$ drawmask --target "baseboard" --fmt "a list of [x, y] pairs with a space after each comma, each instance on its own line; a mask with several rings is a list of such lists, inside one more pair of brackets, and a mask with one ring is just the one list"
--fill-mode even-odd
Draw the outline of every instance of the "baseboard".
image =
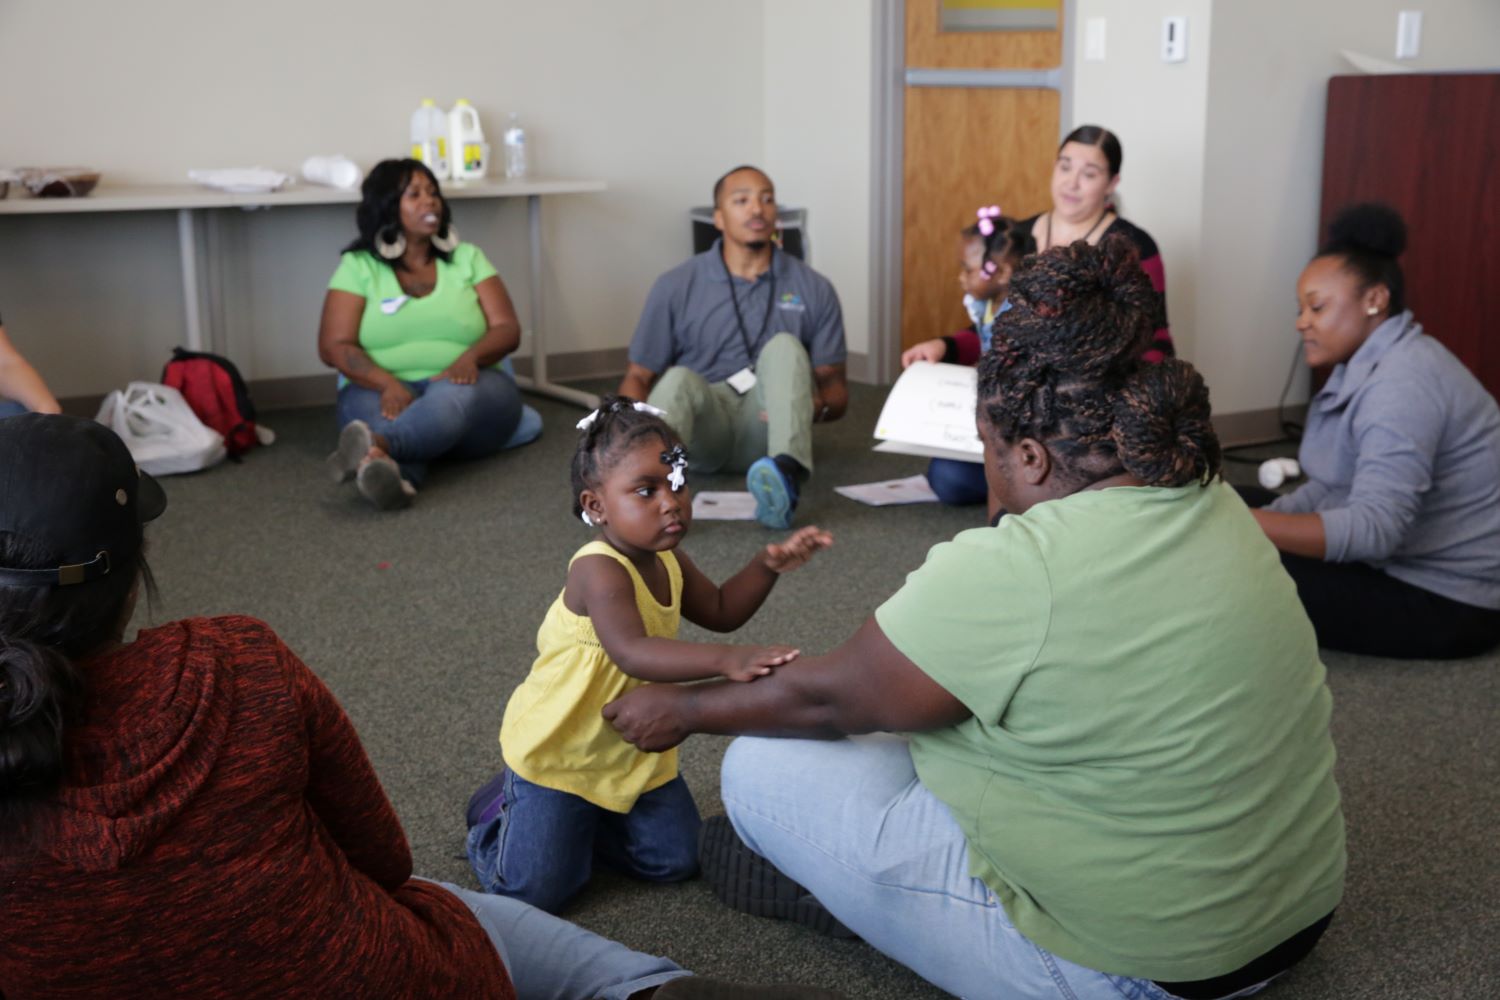
[[1283, 418], [1301, 423], [1305, 421], [1307, 404], [1299, 404], [1282, 409], [1272, 408], [1213, 415], [1212, 423], [1223, 447], [1234, 447], [1282, 440], [1286, 436], [1282, 426]]
[[[623, 375], [628, 365], [628, 349], [624, 347], [549, 354], [547, 358], [549, 379], [553, 381], [616, 376]], [[531, 376], [533, 372], [532, 358], [517, 355], [512, 358], [517, 375]]]

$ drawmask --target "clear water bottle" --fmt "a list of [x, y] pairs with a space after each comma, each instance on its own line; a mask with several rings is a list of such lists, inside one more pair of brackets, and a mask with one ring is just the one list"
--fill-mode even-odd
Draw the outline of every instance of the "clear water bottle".
[[517, 112], [510, 112], [509, 124], [503, 135], [503, 141], [505, 164], [505, 175], [507, 179], [520, 179], [526, 177], [528, 166], [525, 130], [521, 127]]

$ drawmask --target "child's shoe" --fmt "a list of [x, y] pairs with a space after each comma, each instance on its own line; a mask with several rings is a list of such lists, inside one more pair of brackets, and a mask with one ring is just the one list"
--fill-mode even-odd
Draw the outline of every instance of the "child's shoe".
[[765, 527], [784, 531], [791, 526], [799, 495], [798, 478], [794, 470], [800, 467], [795, 461], [786, 456], [766, 457], [756, 460], [748, 469], [746, 478], [747, 488], [756, 501], [756, 519]]
[[697, 976], [686, 976], [668, 981], [654, 992], [655, 1000], [844, 1000], [843, 994], [832, 991], [799, 985], [750, 986]]
[[466, 810], [466, 828], [469, 829], [492, 820], [504, 804], [504, 783], [507, 772], [502, 769], [471, 795]]
[[731, 908], [757, 916], [788, 920], [827, 935], [839, 938], [857, 938], [856, 934], [845, 926], [804, 887], [779, 871], [767, 859], [748, 848], [738, 836], [727, 816], [720, 815], [706, 819], [701, 829], [699, 843], [702, 874], [720, 901]]

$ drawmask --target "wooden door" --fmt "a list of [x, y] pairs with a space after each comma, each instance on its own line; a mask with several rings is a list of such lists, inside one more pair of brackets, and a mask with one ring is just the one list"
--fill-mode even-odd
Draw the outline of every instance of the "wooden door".
[[[973, 221], [979, 205], [999, 204], [1008, 216], [1025, 217], [1049, 208], [1050, 174], [1060, 130], [1060, 97], [1056, 88], [914, 85], [909, 72], [904, 94], [903, 251], [901, 325], [902, 347], [967, 326], [958, 283], [958, 232]], [[1062, 2], [1057, 2], [1055, 30], [943, 31], [940, 17], [943, 0], [907, 0], [905, 7], [906, 70], [1050, 70], [1062, 62]], [[1029, 4], [1021, 0], [947, 0], [952, 6], [1006, 8], [1049, 6], [1047, 0]]]
[[1399, 210], [1408, 227], [1408, 247], [1400, 262], [1405, 276], [1407, 304], [1427, 332], [1445, 344], [1494, 395], [1500, 395], [1500, 338], [1495, 337], [1495, 317], [1500, 314], [1500, 131], [1500, 74], [1412, 74], [1332, 78], [1328, 86], [1320, 238], [1333, 217], [1343, 206], [1360, 201], [1382, 201]]

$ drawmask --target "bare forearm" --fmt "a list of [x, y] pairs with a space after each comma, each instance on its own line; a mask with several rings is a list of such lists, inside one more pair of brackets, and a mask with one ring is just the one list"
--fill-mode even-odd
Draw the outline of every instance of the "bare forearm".
[[780, 577], [767, 566], [762, 553], [757, 553], [744, 568], [724, 583], [718, 590], [719, 603], [707, 620], [697, 623], [715, 632], [731, 632], [743, 626], [760, 608]]
[[813, 658], [790, 664], [748, 685], [720, 681], [685, 688], [680, 710], [682, 723], [687, 732], [727, 735], [754, 735], [829, 739], [888, 728], [878, 715], [838, 685], [824, 658]]
[[491, 367], [516, 350], [520, 341], [520, 328], [516, 322], [506, 322], [489, 327], [481, 338], [465, 352], [472, 357], [477, 367], [484, 368]]
[[393, 374], [377, 365], [364, 349], [357, 344], [344, 343], [333, 347], [324, 361], [332, 365], [354, 384], [376, 391], [382, 391], [398, 380]]
[[19, 359], [0, 366], [0, 396], [20, 403], [30, 411], [41, 413], [60, 413], [59, 404], [39, 374], [28, 362]]
[[1291, 554], [1321, 560], [1326, 557], [1326, 535], [1322, 519], [1317, 513], [1286, 513], [1259, 508], [1250, 511], [1267, 536], [1279, 550]]
[[726, 653], [734, 647], [709, 643], [697, 643], [647, 636], [640, 636], [624, 640], [614, 640], [604, 643], [606, 651], [621, 671], [632, 677], [653, 682], [676, 682], [700, 680], [722, 676]]

